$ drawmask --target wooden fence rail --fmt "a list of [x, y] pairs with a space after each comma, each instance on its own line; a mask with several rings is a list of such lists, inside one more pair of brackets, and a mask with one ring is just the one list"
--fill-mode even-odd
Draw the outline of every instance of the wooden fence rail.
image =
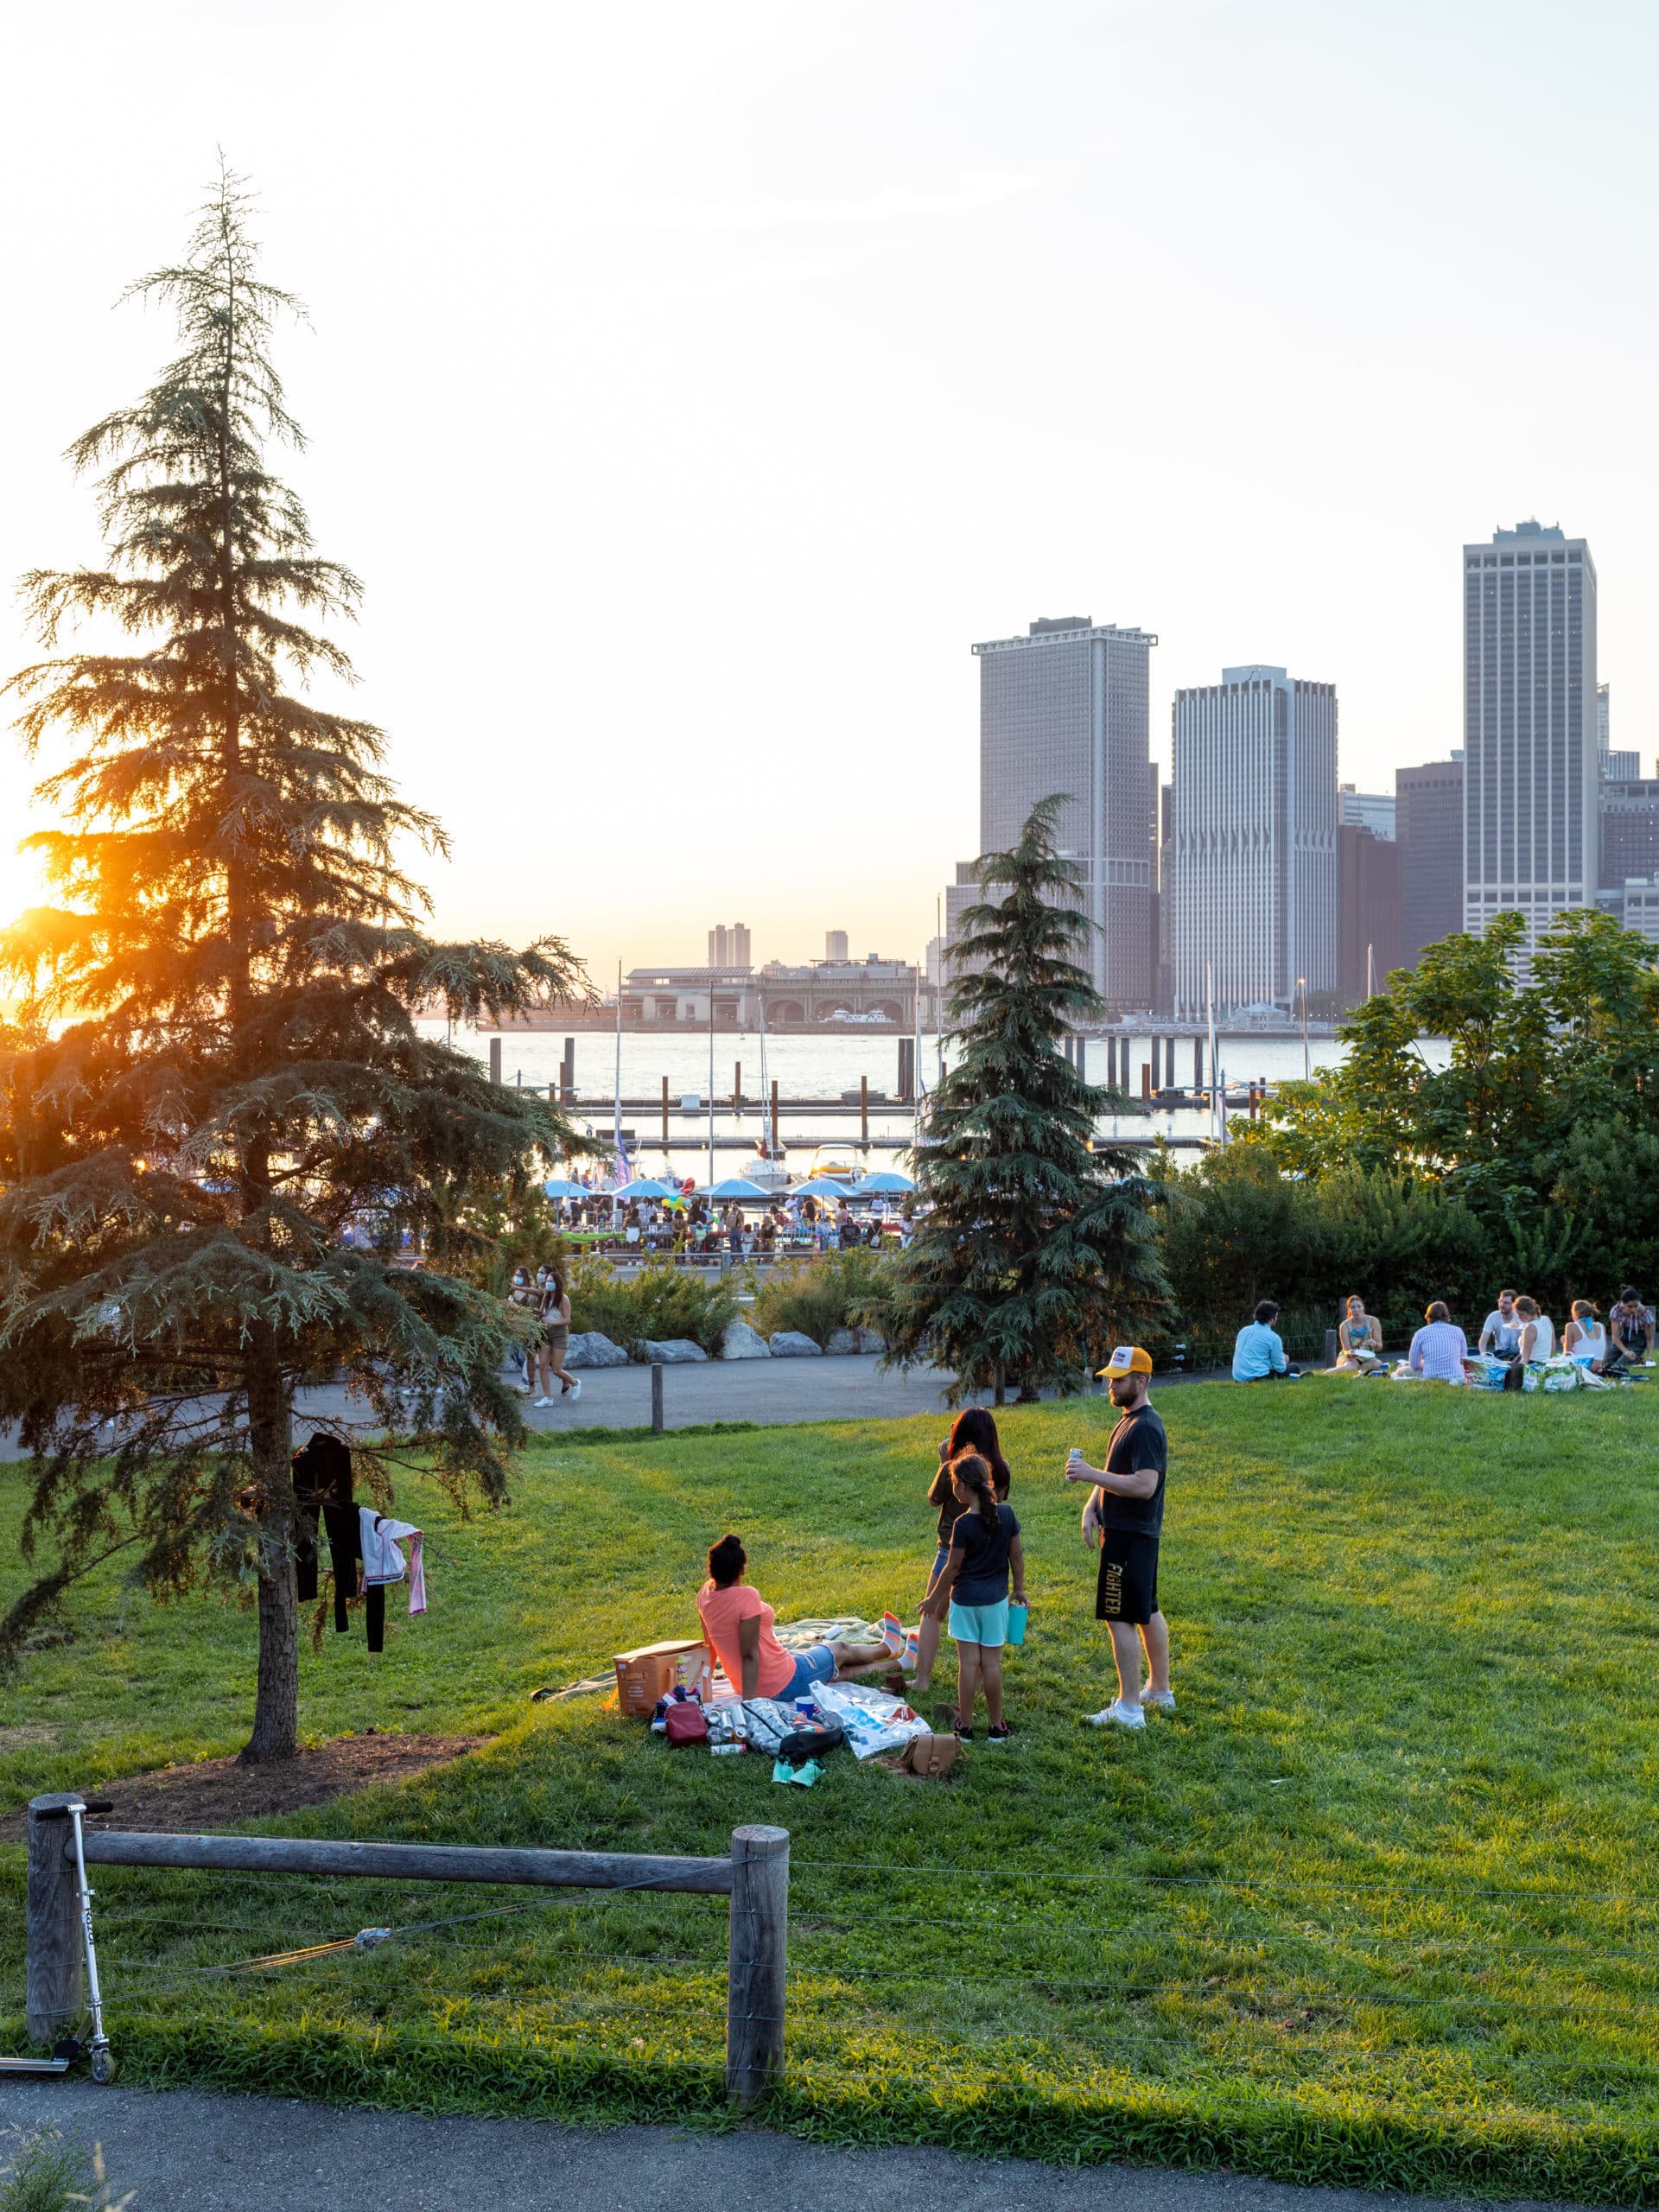
[[[735, 1828], [728, 1857], [696, 1858], [539, 1849], [85, 1829], [84, 1849], [88, 1863], [190, 1870], [622, 1890], [729, 1895], [727, 2090], [733, 2103], [753, 2105], [783, 2064], [789, 1885], [789, 1832], [769, 1825]], [[73, 2028], [82, 2012], [83, 1963], [72, 1846], [66, 1843], [62, 1809], [73, 1799], [56, 1794], [31, 1801], [28, 1829], [26, 2027], [31, 2041], [46, 2044]]]

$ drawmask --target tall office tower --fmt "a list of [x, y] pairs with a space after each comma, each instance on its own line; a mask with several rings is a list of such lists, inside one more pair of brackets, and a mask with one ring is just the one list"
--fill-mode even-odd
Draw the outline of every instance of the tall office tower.
[[1338, 989], [1337, 702], [1334, 685], [1290, 679], [1282, 668], [1256, 664], [1224, 670], [1220, 684], [1177, 691], [1173, 704], [1173, 960], [1174, 1009], [1178, 1020], [1203, 1019], [1210, 971], [1217, 1013], [1268, 1004], [1287, 1013], [1299, 1000], [1299, 978], [1310, 997]]
[[[1607, 682], [1597, 685], [1596, 697], [1599, 760], [1602, 782], [1626, 783], [1637, 780], [1641, 777], [1639, 752], [1630, 750], [1613, 751], [1611, 747], [1610, 687]], [[1606, 880], [1605, 868], [1602, 880]]]
[[1364, 827], [1379, 838], [1392, 840], [1396, 835], [1396, 798], [1394, 793], [1361, 793], [1352, 783], [1344, 783], [1338, 786], [1339, 823]]
[[711, 968], [748, 967], [752, 963], [750, 928], [738, 922], [731, 926], [718, 925], [708, 932], [709, 964]]
[[1396, 841], [1400, 848], [1402, 920], [1400, 964], [1414, 969], [1424, 948], [1464, 927], [1464, 766], [1460, 753], [1449, 760], [1396, 770]]
[[1530, 520], [1494, 533], [1490, 545], [1465, 545], [1465, 926], [1478, 931], [1499, 912], [1512, 910], [1525, 918], [1528, 933], [1521, 965], [1559, 912], [1592, 903], [1599, 880], [1599, 773], [1597, 737], [1597, 578], [1587, 543]]
[[1084, 912], [1098, 925], [1082, 954], [1102, 995], [1116, 1012], [1145, 1010], [1151, 1005], [1151, 873], [1148, 813], [1151, 768], [1148, 740], [1149, 633], [1076, 618], [1034, 620], [1026, 636], [974, 644], [981, 671], [981, 852], [1003, 850], [1016, 842], [1033, 805], [1052, 794], [1066, 794], [1057, 843], [1081, 868]]
[[825, 957], [830, 962], [846, 963], [849, 957], [848, 931], [832, 930], [826, 932], [825, 945]]
[[1389, 973], [1402, 964], [1402, 849], [1396, 839], [1382, 837], [1365, 826], [1345, 822], [1338, 825], [1338, 994], [1344, 1007], [1355, 1006], [1375, 989], [1386, 990]]
[[1659, 873], [1659, 779], [1630, 779], [1604, 782], [1600, 796], [1601, 851], [1600, 884], [1603, 888], [1619, 888], [1632, 878], [1649, 879]]

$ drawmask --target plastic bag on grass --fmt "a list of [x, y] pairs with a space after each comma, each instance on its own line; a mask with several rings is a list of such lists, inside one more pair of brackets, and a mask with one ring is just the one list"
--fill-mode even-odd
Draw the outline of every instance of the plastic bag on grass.
[[897, 1696], [863, 1683], [839, 1681], [815, 1685], [812, 1694], [817, 1709], [826, 1719], [840, 1722], [856, 1759], [862, 1761], [878, 1753], [898, 1751], [917, 1736], [931, 1733], [930, 1725]]

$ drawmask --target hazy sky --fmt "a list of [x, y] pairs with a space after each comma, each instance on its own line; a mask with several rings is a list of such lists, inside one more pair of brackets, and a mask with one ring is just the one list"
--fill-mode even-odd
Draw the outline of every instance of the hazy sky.
[[[567, 932], [595, 965], [700, 957], [710, 921], [747, 919], [758, 958], [818, 955], [826, 926], [847, 927], [857, 952], [918, 953], [954, 861], [977, 846], [976, 671], [968, 645], [1066, 612], [1153, 629], [1154, 745], [1166, 758], [1170, 692], [1255, 658], [1338, 686], [1344, 775], [1371, 788], [1459, 743], [1459, 544], [1531, 512], [1592, 541], [1616, 742], [1655, 756], [1659, 542], [1646, 525], [1656, 435], [1651, 126], [1659, 9], [1603, 0], [717, 0], [432, 8], [418, 0], [86, 0], [5, 13], [0, 575], [97, 556], [93, 504], [59, 458], [72, 435], [141, 389], [170, 344], [161, 314], [112, 304], [127, 280], [177, 252], [219, 144], [259, 189], [269, 275], [306, 298], [315, 326], [285, 337], [281, 359], [311, 448], [293, 467], [322, 546], [365, 578], [359, 707], [388, 727], [405, 793], [448, 823], [455, 855], [429, 874], [445, 932]], [[0, 760], [0, 815], [22, 832], [29, 779], [14, 748]], [[31, 652], [10, 598], [0, 602], [0, 663]], [[0, 852], [0, 908], [23, 903], [23, 872]]]

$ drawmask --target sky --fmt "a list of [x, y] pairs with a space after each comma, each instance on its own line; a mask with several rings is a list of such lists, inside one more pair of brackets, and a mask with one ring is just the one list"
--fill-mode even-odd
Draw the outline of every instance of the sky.
[[[118, 299], [129, 281], [177, 254], [220, 149], [257, 189], [267, 274], [308, 303], [278, 355], [308, 448], [283, 464], [308, 504], [319, 545], [365, 579], [354, 708], [385, 726], [404, 796], [443, 818], [453, 855], [423, 867], [442, 935], [566, 936], [594, 969], [702, 958], [711, 923], [747, 920], [758, 960], [810, 958], [842, 927], [858, 955], [919, 956], [955, 863], [977, 850], [977, 674], [969, 644], [1074, 613], [1154, 631], [1152, 744], [1166, 765], [1171, 693], [1254, 660], [1338, 686], [1343, 778], [1370, 789], [1459, 744], [1460, 545], [1530, 514], [1591, 541], [1615, 743], [1655, 760], [1659, 690], [1646, 616], [1659, 599], [1659, 537], [1645, 525], [1656, 437], [1655, 168], [1648, 154], [1659, 10], [1616, 0], [722, 0], [435, 7], [419, 0], [90, 0], [0, 14], [0, 67], [12, 93], [0, 150], [6, 345], [0, 352], [0, 673], [37, 657], [6, 584], [25, 569], [97, 561], [96, 502], [60, 457], [77, 431], [140, 391], [170, 350], [165, 314]], [[10, 844], [30, 826], [33, 768], [0, 736], [0, 913], [36, 896]]]

